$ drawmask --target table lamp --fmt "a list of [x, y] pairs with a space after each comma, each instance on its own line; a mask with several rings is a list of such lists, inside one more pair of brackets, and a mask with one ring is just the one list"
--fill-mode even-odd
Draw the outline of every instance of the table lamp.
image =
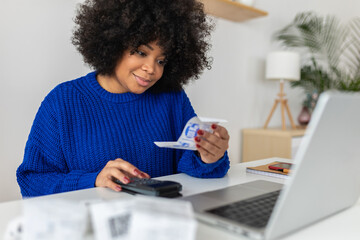
[[296, 130], [296, 126], [293, 119], [287, 102], [286, 95], [283, 90], [285, 80], [290, 81], [296, 81], [300, 79], [300, 57], [297, 52], [283, 51], [269, 53], [266, 62], [266, 79], [275, 80], [280, 80], [280, 91], [277, 98], [265, 123], [264, 128], [266, 129], [275, 110], [280, 102], [281, 110], [282, 129], [286, 131], [285, 118], [285, 111], [287, 112], [292, 128]]

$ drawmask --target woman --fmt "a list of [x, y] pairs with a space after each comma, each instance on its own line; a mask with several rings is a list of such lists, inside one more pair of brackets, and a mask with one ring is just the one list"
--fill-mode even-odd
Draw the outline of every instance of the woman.
[[186, 122], [196, 115], [182, 87], [192, 78], [196, 79], [205, 67], [210, 68], [210, 63], [206, 55], [209, 46], [207, 42], [212, 26], [207, 23], [202, 4], [194, 0], [88, 0], [80, 7], [75, 21], [77, 25], [72, 41], [85, 60], [95, 71], [77, 79], [60, 84], [47, 95], [41, 105], [35, 118], [25, 149], [24, 159], [17, 171], [18, 182], [23, 196], [36, 196], [94, 187], [107, 187], [119, 192], [122, 188], [113, 181], [117, 179], [126, 184], [132, 177], [149, 178], [182, 172], [197, 177], [211, 178], [224, 176], [230, 167], [227, 152], [229, 137], [227, 130], [220, 125], [213, 125], [213, 134], [200, 129], [195, 139], [198, 151], [189, 151], [159, 148], [152, 142], [157, 141], [174, 141], [179, 137]]

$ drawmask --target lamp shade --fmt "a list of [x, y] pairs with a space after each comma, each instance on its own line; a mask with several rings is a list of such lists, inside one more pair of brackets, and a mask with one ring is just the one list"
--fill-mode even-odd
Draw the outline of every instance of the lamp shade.
[[273, 52], [268, 54], [266, 64], [266, 79], [279, 80], [281, 79], [291, 81], [296, 81], [300, 79], [300, 57], [297, 52], [283, 51]]

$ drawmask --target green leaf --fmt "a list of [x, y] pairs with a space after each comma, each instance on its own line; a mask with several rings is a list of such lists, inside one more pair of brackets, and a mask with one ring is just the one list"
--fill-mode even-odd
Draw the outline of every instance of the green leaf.
[[303, 88], [307, 96], [315, 93], [319, 94], [326, 90], [335, 89], [343, 91], [360, 91], [360, 17], [353, 19], [346, 25], [342, 24], [335, 16], [329, 15], [324, 17], [320, 16], [314, 12], [304, 12], [296, 15], [293, 21], [289, 24], [275, 33], [273, 38], [287, 48], [300, 50], [304, 53], [303, 58], [304, 65], [301, 70], [301, 77], [300, 81], [292, 82], [290, 86]]

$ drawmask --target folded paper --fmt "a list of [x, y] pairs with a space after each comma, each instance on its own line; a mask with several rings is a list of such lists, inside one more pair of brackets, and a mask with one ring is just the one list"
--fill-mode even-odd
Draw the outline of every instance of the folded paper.
[[221, 119], [210, 118], [200, 117], [192, 117], [186, 124], [183, 130], [181, 135], [176, 142], [159, 142], [161, 141], [153, 142], [159, 147], [172, 148], [176, 149], [195, 150], [196, 150], [196, 144], [194, 140], [194, 137], [198, 136], [197, 135], [197, 131], [200, 129], [211, 132], [213, 132], [211, 125], [226, 122], [228, 121]]

